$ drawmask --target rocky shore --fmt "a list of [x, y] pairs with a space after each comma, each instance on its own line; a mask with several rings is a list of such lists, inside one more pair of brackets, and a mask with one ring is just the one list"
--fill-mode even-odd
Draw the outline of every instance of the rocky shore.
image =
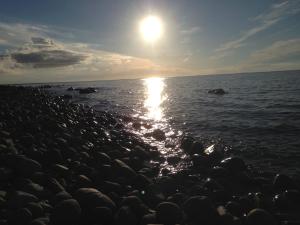
[[[236, 157], [226, 157], [221, 150], [205, 149], [200, 142], [190, 137], [183, 137], [179, 146], [187, 153], [191, 166], [176, 173], [164, 173], [159, 177], [160, 166], [151, 162], [162, 160], [160, 152], [154, 147], [144, 142], [142, 138], [126, 129], [126, 124], [131, 121], [130, 117], [115, 116], [105, 112], [97, 112], [86, 106], [70, 103], [67, 98], [49, 95], [44, 89], [26, 87], [0, 86], [0, 225], [144, 225], [148, 224], [215, 225], [263, 225], [300, 224], [300, 204], [299, 181], [282, 174], [270, 174], [254, 170], [241, 159]], [[173, 159], [173, 163], [178, 163], [178, 159]], [[158, 140], [163, 142], [164, 138]]]

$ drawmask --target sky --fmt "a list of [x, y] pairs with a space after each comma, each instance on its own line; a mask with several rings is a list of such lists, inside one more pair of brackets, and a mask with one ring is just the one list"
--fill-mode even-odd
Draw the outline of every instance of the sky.
[[[224, 1], [216, 0], [93, 0], [86, 1], [82, 0], [0, 0], [0, 83], [15, 83], [48, 82], [143, 78], [153, 76], [176, 76], [250, 72], [300, 69], [300, 0], [228, 0]], [[139, 31], [140, 21], [148, 15], [156, 15], [162, 22], [163, 34], [159, 40], [151, 44], [145, 41]]]

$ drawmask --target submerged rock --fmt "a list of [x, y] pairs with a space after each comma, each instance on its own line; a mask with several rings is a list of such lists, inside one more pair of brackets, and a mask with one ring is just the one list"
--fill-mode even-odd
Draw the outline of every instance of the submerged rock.
[[217, 89], [213, 89], [208, 91], [209, 94], [222, 95], [226, 94], [226, 93], [223, 89], [219, 88]]
[[93, 93], [97, 92], [97, 89], [90, 87], [87, 88], [79, 89], [79, 93], [82, 94], [86, 94]]

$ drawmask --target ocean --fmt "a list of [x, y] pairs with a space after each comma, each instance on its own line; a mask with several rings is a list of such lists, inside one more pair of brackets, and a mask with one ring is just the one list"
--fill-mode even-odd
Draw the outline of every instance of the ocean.
[[[79, 82], [61, 83], [53, 86], [52, 91], [60, 95], [64, 94], [73, 95], [72, 101], [92, 106], [97, 110], [115, 112], [148, 121], [154, 127], [166, 131], [167, 137], [176, 138], [183, 134], [191, 136], [202, 141], [207, 148], [213, 144], [220, 144], [232, 154], [241, 157], [254, 167], [265, 171], [286, 173], [295, 175], [300, 173], [300, 71], [284, 71], [282, 72], [266, 72], [222, 75], [190, 76], [167, 78], [154, 78], [127, 80]], [[90, 94], [80, 94], [76, 91], [67, 91], [69, 87], [78, 88], [93, 87], [98, 91]], [[207, 93], [210, 89], [223, 88], [226, 93], [222, 95]], [[166, 154], [182, 154], [182, 152], [168, 148]], [[162, 150], [165, 146], [160, 146]]]

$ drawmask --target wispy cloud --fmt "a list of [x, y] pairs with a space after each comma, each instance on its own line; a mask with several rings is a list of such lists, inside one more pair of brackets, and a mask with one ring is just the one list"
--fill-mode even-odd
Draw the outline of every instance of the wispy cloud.
[[199, 26], [194, 26], [192, 27], [188, 28], [190, 29], [181, 30], [181, 33], [185, 35], [190, 35], [195, 34], [199, 32], [201, 30]]
[[[248, 30], [242, 32], [240, 36], [236, 39], [222, 44], [219, 48], [215, 49], [214, 53], [219, 54], [218, 59], [224, 57], [228, 55], [226, 51], [232, 51], [246, 45], [246, 41], [250, 38], [263, 31], [276, 24], [283, 19], [290, 15], [293, 15], [300, 12], [300, 0], [290, 0], [277, 4], [273, 4], [268, 10], [261, 14], [250, 20], [256, 24]], [[211, 57], [214, 58], [214, 56]]]

